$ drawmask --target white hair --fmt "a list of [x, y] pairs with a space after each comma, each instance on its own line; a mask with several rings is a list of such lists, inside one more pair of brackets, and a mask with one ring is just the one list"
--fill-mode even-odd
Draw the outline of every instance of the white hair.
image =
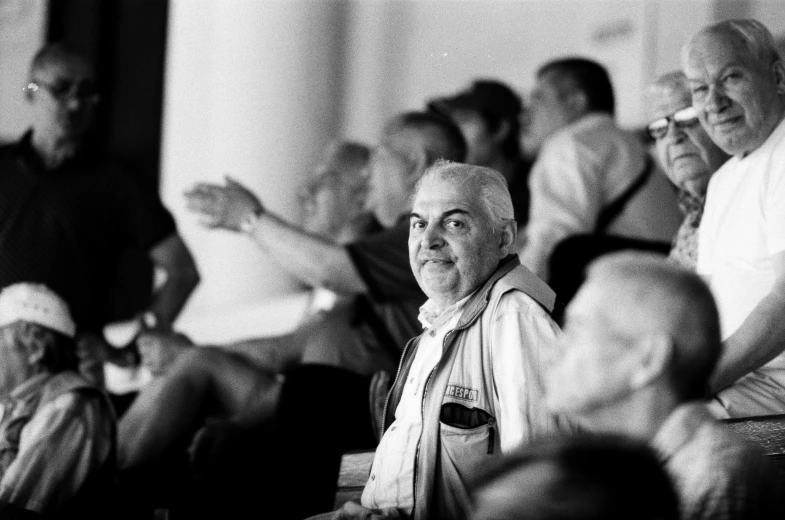
[[491, 168], [454, 162], [446, 160], [439, 160], [423, 172], [416, 185], [415, 195], [425, 179], [436, 177], [456, 183], [466, 185], [470, 192], [477, 194], [495, 226], [501, 225], [506, 222], [514, 221], [514, 210], [506, 179], [501, 173]]
[[722, 21], [708, 26], [700, 31], [686, 44], [682, 48], [682, 61], [686, 63], [690, 48], [694, 40], [700, 35], [712, 33], [716, 34], [729, 33], [739, 38], [749, 52], [762, 67], [767, 68], [777, 62], [782, 60], [773, 36], [765, 25], [755, 19], [737, 19]]

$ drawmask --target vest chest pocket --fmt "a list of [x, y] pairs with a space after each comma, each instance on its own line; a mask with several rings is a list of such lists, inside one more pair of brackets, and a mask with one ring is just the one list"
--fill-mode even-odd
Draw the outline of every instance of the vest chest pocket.
[[478, 408], [470, 408], [457, 403], [443, 403], [440, 413], [440, 425], [439, 470], [435, 488], [438, 502], [446, 518], [465, 518], [465, 512], [470, 510], [469, 492], [467, 485], [485, 471], [491, 463], [496, 462], [500, 452], [497, 446], [497, 430], [496, 419], [485, 410]]

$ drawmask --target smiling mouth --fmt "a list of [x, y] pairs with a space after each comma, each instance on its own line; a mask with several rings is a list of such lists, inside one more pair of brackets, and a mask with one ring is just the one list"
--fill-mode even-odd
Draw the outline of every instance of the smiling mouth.
[[711, 125], [720, 129], [724, 129], [735, 126], [741, 119], [741, 116], [737, 116], [719, 121], [712, 122]]

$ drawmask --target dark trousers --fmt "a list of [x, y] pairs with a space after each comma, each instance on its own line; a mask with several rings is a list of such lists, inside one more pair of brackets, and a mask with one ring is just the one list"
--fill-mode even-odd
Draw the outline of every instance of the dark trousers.
[[377, 443], [373, 433], [369, 403], [370, 377], [361, 376], [340, 368], [320, 365], [301, 365], [287, 373], [280, 399], [275, 430], [287, 462], [281, 465], [281, 483], [290, 488], [281, 492], [294, 494], [298, 498], [289, 503], [286, 511], [282, 511], [280, 518], [301, 519], [311, 515], [332, 510], [342, 454], [350, 450], [375, 448]]

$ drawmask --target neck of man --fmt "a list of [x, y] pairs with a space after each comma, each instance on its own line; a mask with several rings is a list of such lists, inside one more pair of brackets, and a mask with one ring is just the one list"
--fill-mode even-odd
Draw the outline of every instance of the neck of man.
[[647, 442], [653, 439], [663, 424], [680, 403], [672, 391], [663, 391], [662, 385], [651, 385], [643, 389], [636, 391], [626, 398], [608, 406], [596, 409], [583, 417], [583, 422], [590, 430], [603, 433], [623, 434]]
[[44, 132], [34, 132], [32, 136], [32, 145], [43, 161], [46, 168], [51, 170], [60, 166], [67, 160], [73, 157], [76, 153], [79, 141], [75, 138], [69, 137], [48, 135]]

